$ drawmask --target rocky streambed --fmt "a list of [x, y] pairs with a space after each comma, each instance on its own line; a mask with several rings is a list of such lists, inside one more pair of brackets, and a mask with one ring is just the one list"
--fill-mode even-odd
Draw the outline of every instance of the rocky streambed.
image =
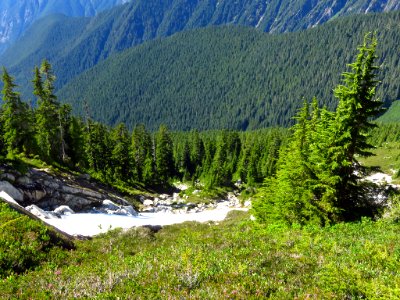
[[81, 236], [92, 236], [118, 227], [127, 228], [138, 226], [161, 226], [191, 221], [205, 222], [210, 221], [222, 221], [230, 210], [237, 209], [247, 210], [250, 205], [248, 200], [243, 207], [234, 193], [229, 193], [225, 199], [206, 203], [192, 203], [181, 197], [176, 192], [172, 195], [163, 194], [156, 197], [144, 196], [138, 197], [141, 204], [139, 209], [135, 209], [130, 203], [121, 196], [92, 182], [88, 176], [55, 176], [45, 170], [31, 169], [25, 175], [6, 167], [0, 167], [0, 197], [37, 217], [47, 223], [70, 235]]

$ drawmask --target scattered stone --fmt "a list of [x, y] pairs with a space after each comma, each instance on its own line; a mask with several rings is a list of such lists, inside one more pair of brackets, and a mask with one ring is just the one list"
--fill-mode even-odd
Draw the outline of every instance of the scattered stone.
[[15, 182], [16, 179], [14, 175], [10, 173], [2, 173], [4, 174], [0, 174], [0, 179], [6, 180], [10, 182]]
[[116, 210], [120, 209], [120, 206], [119, 206], [110, 200], [107, 199], [102, 202], [102, 208], [112, 210]]
[[54, 212], [55, 213], [58, 215], [70, 215], [76, 213], [68, 206], [64, 205], [62, 206], [61, 206], [55, 209]]
[[146, 206], [153, 206], [154, 205], [154, 201], [150, 200], [151, 199], [147, 199], [143, 201], [143, 205]]
[[4, 191], [6, 193], [17, 202], [22, 202], [23, 200], [23, 193], [12, 185], [12, 184], [7, 181], [0, 181], [0, 191]]
[[48, 212], [43, 210], [37, 206], [35, 205], [31, 205], [25, 208], [25, 209], [41, 219], [56, 219], [59, 217], [53, 212]]
[[17, 184], [26, 186], [34, 184], [33, 183], [33, 181], [27, 176], [21, 176], [23, 177], [19, 177], [16, 181]]
[[45, 190], [31, 189], [23, 189], [24, 199], [26, 199], [33, 202], [37, 202], [43, 199], [47, 194]]

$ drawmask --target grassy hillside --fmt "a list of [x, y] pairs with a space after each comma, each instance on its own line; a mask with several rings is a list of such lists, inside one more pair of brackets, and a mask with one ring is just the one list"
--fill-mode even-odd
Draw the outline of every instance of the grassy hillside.
[[270, 225], [261, 227], [249, 220], [249, 213], [231, 213], [229, 219], [219, 224], [210, 223], [206, 224], [186, 223], [179, 225], [167, 226], [156, 234], [145, 228], [132, 229], [126, 232], [115, 231], [92, 240], [78, 243], [76, 251], [53, 253], [51, 262], [34, 271], [0, 280], [0, 298], [39, 299], [67, 299], [71, 298], [110, 299], [125, 298], [140, 299], [206, 299], [258, 299], [262, 298], [281, 299], [304, 299], [308, 298], [327, 299], [396, 299], [400, 296], [398, 288], [399, 281], [400, 226], [388, 221], [373, 222], [368, 220], [358, 223], [340, 224], [325, 228], [287, 228]]
[[135, 124], [142, 123], [154, 130], [161, 123], [167, 124], [171, 129], [213, 129], [218, 128], [251, 129], [276, 125], [288, 125], [304, 99], [310, 99], [315, 95], [320, 102], [331, 108], [337, 106], [331, 90], [341, 81], [340, 74], [354, 57], [356, 47], [362, 40], [364, 33], [370, 30], [377, 30], [379, 43], [378, 48], [381, 69], [379, 77], [382, 81], [377, 94], [386, 104], [400, 97], [398, 81], [392, 79], [399, 77], [397, 45], [400, 40], [400, 32], [396, 29], [400, 18], [399, 13], [362, 16], [338, 20], [308, 31], [279, 35], [269, 35], [248, 28], [216, 27], [179, 33], [169, 38], [147, 43], [114, 56], [73, 80], [58, 93], [61, 100], [72, 104], [76, 112], [83, 113], [82, 100], [87, 101], [93, 118], [111, 124], [125, 122], [131, 129]]
[[71, 248], [72, 243], [64, 240], [41, 223], [19, 213], [11, 209], [7, 204], [0, 200], [0, 282], [9, 276], [23, 273], [28, 270], [34, 269], [43, 263], [52, 261], [54, 253], [65, 251], [62, 248]]

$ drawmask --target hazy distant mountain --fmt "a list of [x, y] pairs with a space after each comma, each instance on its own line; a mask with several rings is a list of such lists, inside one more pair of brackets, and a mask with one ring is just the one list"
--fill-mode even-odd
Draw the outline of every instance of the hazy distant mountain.
[[[345, 1], [309, 0], [163, 0], [133, 0], [126, 4], [101, 13], [92, 18], [67, 18], [61, 15], [53, 15], [40, 20], [28, 30], [21, 40], [0, 57], [0, 63], [11, 69], [12, 73], [20, 80], [20, 84], [26, 86], [29, 82], [32, 68], [45, 57], [51, 61], [58, 75], [58, 87], [62, 86], [75, 76], [97, 64], [112, 54], [152, 39], [169, 36], [177, 32], [195, 28], [227, 24], [234, 24], [253, 27], [268, 32], [284, 32], [308, 28], [340, 16], [370, 12], [395, 10], [400, 8], [400, 1], [388, 0], [351, 0]], [[98, 9], [102, 9], [118, 3], [126, 2], [126, 0], [73, 0], [23, 1], [19, 0], [14, 3], [37, 3], [31, 7], [39, 7], [42, 14], [62, 8], [72, 14], [92, 14]], [[28, 16], [32, 16], [34, 10], [27, 5], [11, 5], [12, 0], [6, 0], [2, 6], [19, 7]]]
[[93, 16], [98, 12], [112, 7], [118, 4], [127, 2], [127, 0], [2, 0], [0, 3], [0, 53], [4, 51], [11, 43], [18, 39], [33, 22], [40, 18], [53, 13], [61, 13], [68, 16]]

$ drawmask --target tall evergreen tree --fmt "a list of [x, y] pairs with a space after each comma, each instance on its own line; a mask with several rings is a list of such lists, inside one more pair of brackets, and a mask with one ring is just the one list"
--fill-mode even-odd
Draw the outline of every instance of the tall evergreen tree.
[[254, 206], [256, 215], [262, 220], [266, 220], [272, 216], [288, 223], [298, 223], [303, 224], [311, 222], [323, 224], [327, 222], [348, 219], [353, 219], [372, 210], [372, 206], [367, 207], [364, 202], [365, 194], [361, 187], [358, 174], [361, 168], [356, 156], [367, 156], [372, 154], [367, 150], [372, 147], [367, 141], [368, 131], [376, 126], [369, 120], [380, 111], [381, 101], [374, 99], [375, 91], [378, 82], [375, 78], [376, 65], [374, 66], [376, 42], [376, 38], [370, 34], [365, 36], [364, 42], [360, 48], [355, 62], [350, 65], [352, 72], [344, 72], [344, 84], [338, 86], [335, 90], [335, 94], [339, 101], [338, 107], [335, 113], [331, 113], [324, 109], [320, 110], [315, 99], [313, 102], [311, 115], [309, 115], [308, 103], [304, 105], [294, 129], [292, 140], [287, 150], [281, 153], [279, 167], [276, 178], [267, 182]]
[[60, 107], [54, 92], [54, 85], [55, 77], [52, 71], [50, 63], [46, 60], [44, 60], [41, 65], [40, 70], [37, 66], [34, 70], [34, 80], [33, 78], [34, 93], [38, 98], [38, 106], [36, 112], [36, 138], [42, 157], [46, 160], [54, 160], [61, 159], [60, 154], [60, 149], [62, 148], [60, 118]]
[[29, 152], [32, 149], [27, 149], [29, 145], [29, 139], [31, 139], [32, 124], [30, 122], [31, 119], [29, 115], [30, 111], [26, 103], [21, 102], [19, 93], [14, 90], [17, 86], [15, 85], [13, 77], [12, 78], [3, 66], [2, 82], [3, 80], [3, 88], [2, 93], [4, 102], [1, 117], [3, 125], [4, 135], [4, 142], [7, 148], [9, 154], [25, 152]]
[[124, 181], [128, 181], [130, 172], [129, 147], [129, 133], [125, 125], [121, 123], [114, 128], [111, 133], [112, 151], [111, 155], [112, 161], [113, 174], [115, 179]]
[[173, 146], [171, 137], [169, 131], [165, 125], [161, 125], [156, 135], [156, 145], [155, 158], [157, 174], [159, 180], [161, 184], [165, 185], [173, 177], [174, 173]]
[[[131, 144], [130, 149], [131, 167], [133, 176], [136, 181], [140, 182], [144, 181], [143, 175], [145, 164], [146, 158], [148, 163], [153, 159], [153, 148], [151, 136], [143, 124], [138, 124], [134, 129], [132, 133]], [[152, 171], [152, 167], [147, 169], [147, 180], [153, 177]]]
[[338, 86], [334, 91], [335, 96], [339, 99], [339, 102], [332, 128], [332, 146], [329, 150], [329, 154], [331, 158], [331, 168], [334, 176], [340, 176], [340, 179], [336, 185], [336, 196], [345, 218], [351, 218], [351, 215], [360, 203], [362, 196], [362, 191], [359, 189], [358, 176], [356, 171], [360, 171], [360, 165], [357, 159], [358, 156], [369, 156], [373, 154], [368, 150], [374, 147], [367, 142], [368, 132], [377, 125], [370, 121], [381, 111], [382, 101], [375, 99], [375, 93], [378, 82], [376, 79], [376, 70], [379, 68], [374, 64], [377, 57], [375, 53], [377, 42], [375, 35], [371, 34], [365, 36], [363, 44], [359, 48], [359, 52], [355, 62], [350, 64], [351, 72], [347, 72], [343, 74], [344, 78], [343, 84]]

